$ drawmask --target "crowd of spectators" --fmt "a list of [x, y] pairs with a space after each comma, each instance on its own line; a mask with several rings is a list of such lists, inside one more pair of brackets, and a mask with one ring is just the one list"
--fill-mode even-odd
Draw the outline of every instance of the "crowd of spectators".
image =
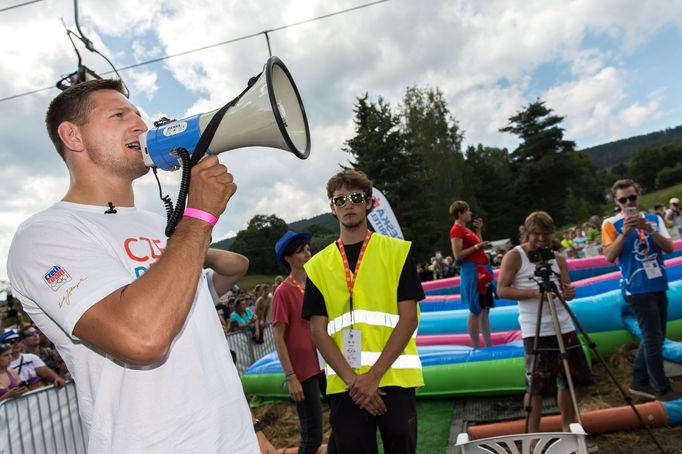
[[[20, 311], [15, 310], [12, 314], [15, 321], [8, 328], [2, 327], [3, 331], [0, 335], [0, 400], [13, 397], [17, 397], [23, 393], [51, 385], [61, 388], [70, 377], [69, 373], [62, 359], [52, 343], [37, 327], [30, 322], [24, 322], [26, 316]], [[8, 311], [6, 306], [2, 311], [6, 315]]]
[[236, 332], [245, 332], [257, 343], [263, 343], [263, 331], [271, 322], [272, 299], [276, 288], [282, 281], [282, 276], [277, 276], [273, 284], [261, 283], [257, 284], [249, 291], [236, 285], [222, 297], [214, 296], [214, 303], [225, 334]]

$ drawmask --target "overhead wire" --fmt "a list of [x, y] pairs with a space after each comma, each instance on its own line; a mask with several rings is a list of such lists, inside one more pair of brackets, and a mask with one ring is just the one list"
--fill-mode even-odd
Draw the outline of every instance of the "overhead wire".
[[[100, 73], [106, 75], [140, 67], [155, 63], [190, 54], [217, 47], [256, 37], [263, 34], [267, 37], [269, 33], [283, 30], [287, 28], [298, 26], [354, 11], [390, 1], [391, 0], [379, 0], [372, 2], [305, 20], [277, 27], [215, 43], [160, 57], [118, 68], [118, 72], [114, 70]], [[0, 102], [6, 101], [52, 89], [55, 86], [50, 86], [18, 94], [0, 98]], [[78, 24], [76, 28], [80, 31]], [[38, 2], [44, 0], [34, 0]]]
[[3, 12], [17, 8], [44, 1], [46, 0], [31, 0], [33, 1], [29, 1], [22, 3], [13, 5], [8, 7], [0, 8], [0, 12]]

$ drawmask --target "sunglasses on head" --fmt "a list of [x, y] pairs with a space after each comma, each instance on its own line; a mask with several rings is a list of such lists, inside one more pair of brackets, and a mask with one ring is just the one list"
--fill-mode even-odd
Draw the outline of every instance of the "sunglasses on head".
[[357, 205], [362, 203], [365, 201], [366, 197], [364, 192], [356, 192], [346, 195], [337, 195], [331, 199], [331, 203], [336, 207], [343, 207], [349, 199], [353, 205]]
[[636, 194], [631, 194], [630, 196], [618, 198], [617, 200], [620, 204], [624, 204], [628, 202], [628, 201], [633, 202], [634, 202], [638, 199], [638, 195]]

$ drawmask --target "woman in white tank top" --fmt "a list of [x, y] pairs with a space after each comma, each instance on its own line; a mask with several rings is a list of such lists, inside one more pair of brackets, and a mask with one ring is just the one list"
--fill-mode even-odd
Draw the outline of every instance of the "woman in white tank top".
[[[529, 432], [538, 432], [542, 413], [542, 400], [545, 396], [556, 395], [562, 418], [562, 426], [566, 432], [570, 423], [576, 420], [558, 353], [558, 343], [548, 304], [543, 304], [543, 309], [537, 345], [538, 349], [534, 351], [537, 317], [540, 301], [540, 288], [535, 275], [536, 265], [529, 260], [528, 251], [551, 247], [555, 230], [554, 222], [547, 213], [539, 211], [530, 214], [525, 221], [526, 238], [524, 243], [510, 251], [503, 257], [498, 280], [498, 294], [500, 298], [518, 300], [519, 320], [524, 340], [524, 355], [526, 363], [526, 378], [527, 388], [532, 388], [531, 408], [529, 418]], [[592, 378], [583, 353], [579, 346], [579, 342], [570, 316], [562, 304], [557, 300], [552, 302], [556, 306], [560, 328], [567, 350], [571, 375]], [[554, 253], [554, 259], [548, 262], [555, 274], [552, 279], [566, 300], [574, 299], [575, 289], [570, 282], [566, 259], [559, 254]], [[531, 366], [536, 355], [535, 369]], [[525, 399], [527, 404], [529, 397], [527, 393]]]

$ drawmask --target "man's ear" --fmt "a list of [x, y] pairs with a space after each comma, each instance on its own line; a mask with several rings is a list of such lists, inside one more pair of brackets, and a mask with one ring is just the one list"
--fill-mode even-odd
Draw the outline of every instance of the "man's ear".
[[370, 197], [366, 199], [366, 210], [368, 214], [374, 207], [375, 199], [374, 197]]
[[75, 124], [68, 121], [63, 121], [58, 127], [57, 132], [65, 147], [73, 151], [84, 151], [84, 145], [80, 128]]

